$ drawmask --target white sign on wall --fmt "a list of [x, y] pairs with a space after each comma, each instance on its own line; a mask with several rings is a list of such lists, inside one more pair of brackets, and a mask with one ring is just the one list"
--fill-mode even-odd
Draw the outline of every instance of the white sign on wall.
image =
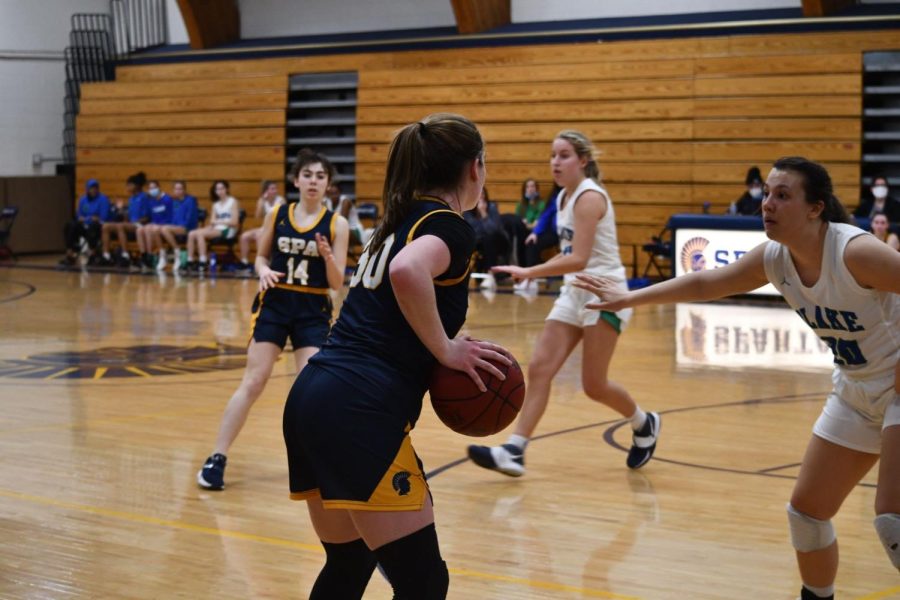
[[804, 321], [790, 308], [681, 303], [676, 306], [676, 364], [681, 367], [694, 367], [763, 368], [783, 370], [809, 370], [832, 369], [834, 357], [827, 345], [821, 342]]
[[[676, 277], [695, 271], [720, 268], [735, 261], [750, 250], [768, 239], [763, 231], [696, 229], [685, 228], [675, 230], [674, 241], [674, 264]], [[779, 296], [779, 292], [770, 284], [749, 292], [753, 294]]]

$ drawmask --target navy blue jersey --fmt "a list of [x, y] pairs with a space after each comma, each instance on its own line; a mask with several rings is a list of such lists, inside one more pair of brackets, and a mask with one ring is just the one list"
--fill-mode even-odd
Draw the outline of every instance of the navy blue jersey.
[[296, 203], [280, 205], [273, 221], [273, 234], [270, 258], [270, 269], [286, 274], [275, 287], [296, 291], [317, 294], [327, 294], [329, 287], [325, 262], [319, 254], [315, 237], [318, 232], [333, 245], [336, 214], [322, 207], [313, 225], [306, 228], [299, 228], [294, 221], [294, 211]]
[[474, 232], [461, 216], [436, 198], [426, 197], [415, 201], [410, 213], [374, 254], [366, 249], [351, 280], [350, 290], [330, 335], [320, 352], [310, 359], [310, 363], [337, 374], [350, 384], [366, 392], [393, 395], [420, 406], [435, 359], [419, 339], [401, 312], [389, 276], [391, 260], [410, 242], [423, 235], [435, 235], [446, 243], [452, 255], [448, 270], [434, 280], [438, 312], [446, 334], [453, 339], [464, 323], [468, 304], [468, 284], [475, 244]]

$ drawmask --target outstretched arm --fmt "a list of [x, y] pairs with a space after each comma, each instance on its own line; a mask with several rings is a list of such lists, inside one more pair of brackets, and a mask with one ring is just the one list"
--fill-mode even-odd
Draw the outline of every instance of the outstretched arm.
[[733, 263], [717, 269], [695, 272], [635, 291], [623, 291], [618, 283], [604, 278], [588, 275], [578, 275], [574, 285], [597, 295], [602, 301], [586, 305], [588, 308], [612, 311], [645, 304], [659, 304], [679, 302], [712, 300], [736, 294], [749, 292], [767, 283], [763, 260], [766, 243], [762, 243]]

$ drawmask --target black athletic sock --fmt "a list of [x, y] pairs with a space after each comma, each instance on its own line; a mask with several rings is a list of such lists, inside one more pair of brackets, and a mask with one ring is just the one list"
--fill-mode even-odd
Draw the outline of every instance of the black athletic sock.
[[351, 542], [336, 544], [322, 542], [326, 555], [326, 563], [319, 574], [310, 594], [310, 600], [356, 600], [361, 599], [376, 565], [375, 555], [366, 545], [361, 538]]
[[374, 552], [394, 591], [394, 600], [445, 600], [449, 585], [449, 576], [445, 562], [441, 558], [435, 527], [431, 524], [423, 529], [376, 549]]
[[803, 586], [801, 590], [801, 596], [800, 600], [834, 600], [834, 595], [832, 594], [828, 596], [822, 597], [817, 595], [804, 586]]

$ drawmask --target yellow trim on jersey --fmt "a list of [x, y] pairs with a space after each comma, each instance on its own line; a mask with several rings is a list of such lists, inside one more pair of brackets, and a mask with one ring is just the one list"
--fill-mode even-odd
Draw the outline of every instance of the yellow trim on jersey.
[[476, 255], [474, 252], [470, 259], [468, 265], [464, 273], [460, 277], [448, 280], [433, 280], [435, 285], [445, 287], [452, 286], [460, 283], [467, 277], [468, 277], [473, 270], [476, 262]]
[[[411, 243], [415, 232], [421, 223], [431, 216], [440, 213], [450, 213], [462, 218], [456, 211], [447, 209], [439, 209], [429, 212], [418, 220], [411, 229], [407, 237], [406, 244]], [[461, 277], [450, 280], [443, 280], [433, 279], [434, 284], [440, 286], [451, 286], [462, 282], [469, 274], [473, 266], [473, 262], [470, 257], [469, 265]], [[449, 206], [443, 201], [438, 198], [429, 196], [424, 196], [424, 198], [435, 200]]]
[[305, 233], [310, 231], [318, 225], [327, 210], [325, 206], [322, 206], [312, 225], [306, 228], [299, 227], [295, 221], [294, 214], [295, 207], [299, 202], [295, 202], [291, 204], [290, 203], [288, 211], [291, 225], [298, 233]]
[[329, 292], [329, 288], [324, 288], [305, 286], [277, 283], [274, 287], [291, 291], [313, 294], [320, 295], [327, 295]]
[[329, 242], [332, 243], [335, 239], [336, 221], [338, 214], [333, 212], [329, 228], [330, 230], [330, 235]]
[[431, 211], [427, 213], [418, 220], [412, 227], [408, 235], [406, 240], [406, 244], [413, 242], [413, 237], [419, 225], [420, 225], [428, 218], [433, 215], [441, 213], [450, 213], [455, 215], [460, 218], [462, 218], [456, 211], [448, 209], [436, 209], [438, 210]]

